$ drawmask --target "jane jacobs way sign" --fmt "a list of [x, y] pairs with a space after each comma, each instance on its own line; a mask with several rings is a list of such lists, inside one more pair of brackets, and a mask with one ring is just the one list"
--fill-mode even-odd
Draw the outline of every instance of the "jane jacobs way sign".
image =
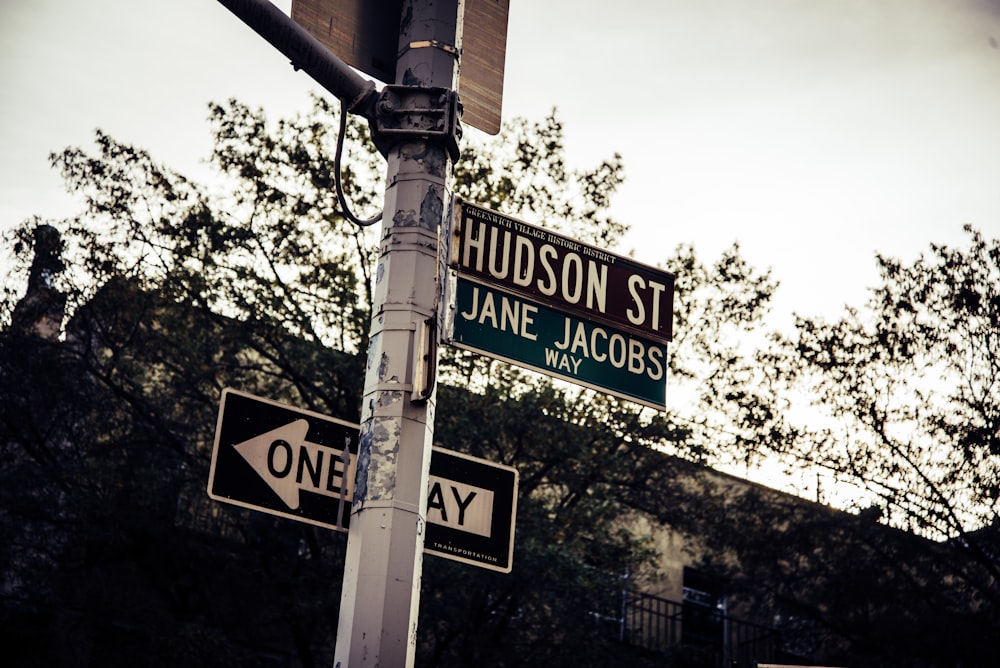
[[453, 345], [485, 354], [544, 373], [660, 409], [665, 405], [666, 362], [664, 345], [609, 326], [597, 324], [469, 280], [458, 278], [451, 341]]
[[[355, 477], [359, 425], [296, 408], [227, 388], [222, 392], [207, 494], [216, 500], [344, 532], [348, 530]], [[424, 552], [502, 572], [511, 571], [518, 477], [516, 469], [436, 447], [431, 454]]]
[[665, 407], [666, 377], [666, 345], [672, 337], [674, 275], [462, 201], [457, 206], [451, 264], [457, 275], [454, 306], [449, 315], [450, 343], [575, 383], [660, 409]]

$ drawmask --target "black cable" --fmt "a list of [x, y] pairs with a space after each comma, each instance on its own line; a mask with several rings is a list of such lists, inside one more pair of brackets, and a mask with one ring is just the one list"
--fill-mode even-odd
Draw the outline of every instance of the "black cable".
[[370, 219], [359, 219], [351, 212], [343, 191], [341, 175], [341, 160], [346, 129], [347, 117], [347, 102], [341, 98], [341, 109], [338, 134], [334, 164], [334, 176], [336, 193], [344, 217], [360, 227], [370, 226], [380, 221], [383, 215], [383, 210]]

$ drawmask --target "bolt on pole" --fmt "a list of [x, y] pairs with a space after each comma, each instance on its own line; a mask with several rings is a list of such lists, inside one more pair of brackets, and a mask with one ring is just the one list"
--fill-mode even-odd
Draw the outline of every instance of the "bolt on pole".
[[395, 96], [382, 100], [377, 134], [388, 139], [386, 189], [363, 403], [357, 479], [349, 533], [334, 667], [409, 666], [414, 664], [429, 471], [436, 401], [432, 370], [436, 366], [438, 309], [443, 279], [438, 249], [441, 238], [446, 253], [452, 198], [450, 178], [457, 148], [457, 137], [419, 131], [422, 116], [450, 105], [455, 110], [454, 95], [458, 80], [462, 0], [403, 0]]

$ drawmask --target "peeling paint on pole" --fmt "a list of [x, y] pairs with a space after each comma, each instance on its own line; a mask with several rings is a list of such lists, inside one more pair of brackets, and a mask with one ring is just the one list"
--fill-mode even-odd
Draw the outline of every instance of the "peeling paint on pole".
[[429, 186], [421, 204], [421, 212], [420, 219], [421, 225], [429, 229], [436, 230], [442, 220], [443, 214], [443, 204], [441, 194], [439, 190], [433, 186]]
[[369, 430], [362, 429], [360, 433], [358, 459], [355, 481], [353, 500], [353, 504], [357, 506], [364, 503], [367, 497], [367, 491], [368, 473], [371, 457], [371, 434]]
[[399, 226], [413, 226], [417, 224], [417, 216], [415, 210], [398, 210], [393, 217], [393, 224]]
[[[362, 412], [362, 438], [355, 501], [350, 523], [335, 660], [343, 666], [413, 665], [416, 646], [416, 630], [436, 396], [422, 360], [437, 356], [437, 338], [426, 324], [436, 318], [444, 283], [438, 250], [440, 240], [450, 239], [450, 180], [452, 156], [457, 154], [454, 126], [424, 128], [437, 122], [427, 112], [443, 100], [454, 106], [456, 71], [458, 1], [405, 0], [397, 82], [380, 113], [378, 128], [388, 137], [385, 205]], [[402, 88], [418, 84], [435, 90]], [[438, 44], [452, 45], [451, 51], [436, 48]]]
[[[367, 501], [392, 499], [396, 488], [397, 462], [400, 445], [400, 435], [398, 422], [394, 420], [376, 418], [373, 423], [370, 453], [372, 461], [378, 461], [382, 465], [370, 468], [367, 486]], [[388, 403], [396, 403], [394, 400]]]

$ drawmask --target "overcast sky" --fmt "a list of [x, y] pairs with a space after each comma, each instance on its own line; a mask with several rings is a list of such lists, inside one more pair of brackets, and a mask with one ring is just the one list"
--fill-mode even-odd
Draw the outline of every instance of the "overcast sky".
[[[912, 259], [932, 242], [965, 244], [962, 226], [968, 222], [993, 238], [1000, 234], [1000, 0], [544, 0], [511, 0], [503, 117], [539, 119], [555, 106], [565, 126], [573, 166], [588, 167], [618, 151], [624, 156], [628, 179], [612, 211], [635, 230], [625, 243], [641, 261], [655, 265], [679, 243], [691, 243], [708, 258], [738, 240], [752, 265], [771, 268], [782, 285], [776, 305], [778, 320], [790, 313], [836, 315], [844, 303], [861, 304], [875, 279], [874, 252]], [[155, 159], [197, 177], [210, 148], [206, 103], [233, 97], [267, 108], [272, 118], [306, 110], [313, 81], [288, 67], [287, 60], [214, 0], [35, 0], [0, 4], [0, 226], [8, 227], [34, 214], [56, 218], [76, 210], [47, 161], [48, 152], [70, 145], [89, 145], [95, 128], [151, 151]]]

